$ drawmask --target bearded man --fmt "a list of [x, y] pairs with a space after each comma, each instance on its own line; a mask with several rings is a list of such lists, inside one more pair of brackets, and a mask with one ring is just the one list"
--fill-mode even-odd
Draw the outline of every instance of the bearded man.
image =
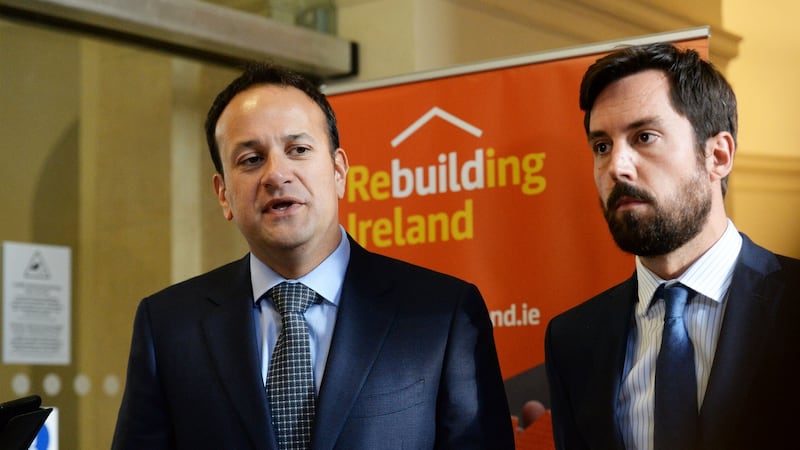
[[594, 175], [604, 215], [617, 246], [635, 256], [635, 272], [631, 278], [551, 320], [546, 333], [546, 362], [555, 442], [558, 449], [707, 449], [786, 448], [796, 441], [794, 425], [800, 390], [793, 367], [800, 358], [800, 261], [770, 253], [739, 232], [725, 212], [724, 199], [736, 149], [737, 108], [735, 95], [724, 77], [693, 50], [682, 50], [670, 44], [649, 44], [622, 49], [596, 61], [584, 74], [579, 98], [588, 140], [594, 159]]

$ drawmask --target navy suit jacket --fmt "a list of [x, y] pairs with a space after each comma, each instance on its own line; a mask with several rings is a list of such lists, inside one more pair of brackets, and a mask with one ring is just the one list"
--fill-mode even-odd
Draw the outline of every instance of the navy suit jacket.
[[[343, 284], [336, 325], [317, 402], [311, 449], [416, 449], [435, 448], [514, 449], [514, 437], [487, 310], [477, 287], [461, 280], [366, 251], [351, 239], [351, 256]], [[171, 287], [141, 301], [136, 315], [126, 384], [112, 449], [277, 449], [261, 372], [253, 318], [253, 304], [248, 257]]]
[[[776, 255], [756, 245], [743, 234], [743, 245], [735, 267], [729, 297], [706, 392], [699, 416], [700, 434], [699, 449], [767, 449], [798, 448], [796, 424], [800, 405], [800, 386], [796, 367], [800, 359], [800, 261]], [[554, 435], [557, 449], [624, 449], [615, 415], [615, 410], [622, 378], [628, 334], [631, 329], [634, 306], [637, 301], [637, 281], [635, 275], [631, 278], [551, 320], [545, 338], [547, 371], [550, 385]]]

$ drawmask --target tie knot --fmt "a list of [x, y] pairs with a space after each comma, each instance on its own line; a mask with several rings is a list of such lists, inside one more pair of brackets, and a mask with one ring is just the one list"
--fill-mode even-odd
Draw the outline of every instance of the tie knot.
[[658, 287], [656, 294], [656, 298], [663, 298], [665, 302], [666, 313], [665, 314], [665, 320], [669, 318], [681, 318], [688, 298], [688, 290], [685, 286], [678, 284], [667, 286], [663, 284]]
[[304, 313], [311, 304], [317, 302], [318, 297], [316, 292], [301, 283], [296, 283], [282, 282], [269, 290], [268, 293], [272, 298], [279, 313], [283, 316], [289, 313]]

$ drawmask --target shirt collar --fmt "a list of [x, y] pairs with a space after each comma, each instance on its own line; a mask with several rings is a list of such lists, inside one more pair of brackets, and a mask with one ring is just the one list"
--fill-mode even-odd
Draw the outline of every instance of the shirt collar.
[[635, 257], [639, 299], [648, 305], [659, 284], [666, 282], [678, 282], [698, 293], [716, 302], [722, 302], [730, 286], [734, 269], [742, 244], [742, 237], [729, 218], [727, 226], [721, 238], [681, 275], [675, 280], [663, 280], [643, 265], [638, 257]]
[[346, 233], [340, 225], [341, 239], [336, 249], [321, 263], [309, 273], [295, 280], [287, 280], [270, 268], [251, 253], [249, 258], [252, 289], [254, 302], [259, 300], [267, 290], [284, 281], [296, 281], [304, 284], [319, 294], [325, 301], [337, 305], [339, 300], [342, 286], [350, 255], [350, 245]]

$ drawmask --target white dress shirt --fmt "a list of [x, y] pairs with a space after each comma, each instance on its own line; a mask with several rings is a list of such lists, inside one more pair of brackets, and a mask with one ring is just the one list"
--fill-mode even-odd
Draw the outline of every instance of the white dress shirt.
[[341, 240], [338, 246], [331, 255], [309, 273], [296, 280], [288, 280], [279, 275], [250, 253], [250, 268], [254, 302], [257, 337], [262, 360], [262, 380], [266, 386], [270, 358], [282, 327], [281, 316], [271, 301], [258, 301], [270, 288], [285, 281], [300, 282], [318, 293], [323, 299], [322, 304], [312, 304], [304, 315], [309, 328], [311, 357], [314, 376], [315, 389], [318, 395], [332, 338], [342, 286], [350, 255], [350, 245], [344, 230], [340, 225]]
[[653, 448], [655, 366], [662, 335], [665, 306], [663, 301], [650, 302], [660, 283], [681, 283], [693, 291], [684, 313], [686, 328], [694, 347], [697, 382], [698, 408], [702, 405], [716, 348], [734, 268], [742, 245], [742, 239], [732, 222], [728, 220], [727, 228], [720, 239], [676, 280], [662, 280], [643, 265], [637, 256], [636, 269], [638, 285], [638, 300], [634, 314], [634, 325], [628, 338], [625, 366], [617, 406], [617, 417], [626, 449], [649, 450]]

